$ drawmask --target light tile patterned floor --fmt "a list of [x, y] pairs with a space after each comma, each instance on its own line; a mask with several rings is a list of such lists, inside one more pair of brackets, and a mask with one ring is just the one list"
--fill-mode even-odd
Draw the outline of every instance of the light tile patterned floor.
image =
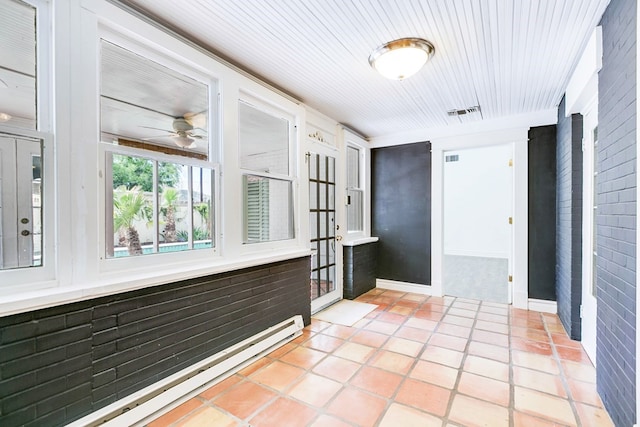
[[299, 427], [382, 426], [386, 427], [471, 426], [513, 427], [552, 426], [613, 426], [595, 389], [595, 370], [579, 343], [568, 339], [557, 316], [515, 309], [506, 305], [449, 297], [441, 298], [374, 289], [357, 300], [377, 304], [379, 308], [351, 327], [313, 320], [300, 337], [150, 423], [149, 427], [206, 426]]

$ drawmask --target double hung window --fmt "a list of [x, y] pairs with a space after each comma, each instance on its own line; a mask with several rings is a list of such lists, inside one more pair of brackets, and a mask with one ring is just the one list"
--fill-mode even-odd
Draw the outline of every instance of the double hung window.
[[243, 191], [244, 243], [254, 243], [294, 239], [294, 203], [293, 199], [292, 146], [294, 135], [293, 118], [264, 106], [240, 100], [238, 105], [239, 125], [239, 152]]
[[101, 44], [100, 103], [100, 139], [106, 164], [105, 213], [106, 220], [105, 235], [106, 258], [117, 258], [149, 254], [214, 248], [215, 170], [212, 135], [211, 82], [204, 78], [198, 78], [187, 70], [170, 67], [170, 61], [157, 62], [141, 54], [102, 38]]
[[364, 192], [362, 187], [361, 166], [361, 150], [348, 144], [347, 149], [347, 222], [347, 228], [348, 232], [359, 232], [363, 231], [363, 198]]
[[[43, 222], [45, 205], [44, 182], [45, 167], [50, 178], [52, 155], [50, 109], [50, 74], [48, 70], [48, 44], [44, 42], [48, 35], [41, 32], [48, 27], [48, 4], [37, 0], [29, 2], [14, 0], [0, 1], [0, 270], [10, 270], [27, 267], [42, 267], [46, 261], [43, 229], [52, 230], [50, 218], [45, 228]], [[47, 163], [43, 166], [45, 140], [48, 144]], [[52, 194], [53, 182], [48, 181], [47, 194]], [[50, 198], [46, 209], [53, 212]], [[5, 283], [19, 280], [7, 279]], [[52, 256], [47, 261], [51, 266]]]

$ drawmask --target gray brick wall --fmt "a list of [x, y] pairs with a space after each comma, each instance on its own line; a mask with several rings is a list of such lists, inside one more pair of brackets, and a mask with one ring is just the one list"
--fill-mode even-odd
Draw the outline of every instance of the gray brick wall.
[[23, 314], [0, 318], [0, 425], [4, 427], [62, 425], [100, 408], [197, 362], [296, 314], [302, 314], [306, 324], [310, 323], [310, 260], [306, 257], [297, 259], [201, 278]]
[[636, 376], [635, 347], [636, 301], [636, 80], [636, 0], [612, 0], [601, 20], [603, 31], [603, 67], [599, 74], [599, 137], [596, 166], [598, 174], [596, 179], [597, 221], [597, 287], [598, 309], [597, 332], [597, 387], [603, 401], [613, 420], [617, 426], [629, 426], [635, 423]]
[[354, 246], [345, 246], [343, 250], [343, 288], [344, 298], [352, 300], [372, 289], [376, 287], [377, 269], [377, 242], [370, 243]]
[[582, 297], [581, 283], [582, 277], [582, 256], [581, 252], [582, 238], [582, 125], [582, 116], [578, 113], [565, 118], [565, 100], [563, 99], [558, 109], [556, 160], [557, 169], [556, 184], [556, 204], [557, 208], [556, 221], [556, 266], [555, 277], [558, 314], [570, 337], [577, 340], [581, 339], [581, 322], [579, 309]]

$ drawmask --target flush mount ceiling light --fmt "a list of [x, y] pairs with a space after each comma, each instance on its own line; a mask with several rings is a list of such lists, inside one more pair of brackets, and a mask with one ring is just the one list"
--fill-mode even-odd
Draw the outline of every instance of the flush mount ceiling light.
[[407, 78], [419, 71], [434, 53], [434, 47], [429, 41], [418, 38], [402, 38], [384, 44], [373, 51], [369, 57], [369, 61], [370, 65], [386, 78], [400, 80]]
[[12, 119], [12, 116], [6, 113], [0, 112], [0, 122], [4, 122], [8, 121]]

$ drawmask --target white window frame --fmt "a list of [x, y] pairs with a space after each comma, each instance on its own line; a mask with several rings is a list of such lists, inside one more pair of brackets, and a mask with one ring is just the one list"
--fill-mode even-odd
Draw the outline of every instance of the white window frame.
[[[371, 236], [371, 208], [370, 185], [370, 148], [368, 142], [358, 135], [351, 131], [343, 128], [342, 131], [343, 148], [340, 153], [345, 159], [344, 166], [345, 174], [344, 188], [347, 188], [346, 178], [348, 173], [347, 169], [347, 147], [352, 147], [359, 150], [359, 182], [360, 180], [359, 188], [362, 192], [362, 230], [357, 230], [351, 231], [347, 229], [344, 238], [343, 244], [358, 243], [366, 243]], [[346, 222], [345, 220], [345, 228], [348, 228]], [[345, 215], [347, 210], [345, 205]]]
[[[217, 89], [219, 83], [215, 77], [201, 72], [186, 61], [182, 62], [168, 57], [150, 42], [140, 38], [133, 40], [112, 27], [102, 25], [98, 32], [97, 47], [98, 67], [100, 67], [100, 45], [103, 40], [111, 43], [207, 85], [209, 92], [209, 140], [208, 161], [194, 159], [186, 157], [174, 156], [148, 150], [119, 146], [100, 141], [100, 128], [96, 139], [101, 176], [98, 192], [100, 196], [99, 223], [100, 232], [98, 236], [100, 264], [100, 270], [106, 273], [149, 269], [150, 266], [157, 265], [160, 269], [163, 265], [174, 263], [210, 262], [218, 253], [219, 236], [217, 235], [219, 228], [215, 221], [219, 216], [216, 211], [220, 208], [221, 198], [215, 188], [219, 180], [220, 165], [213, 160], [219, 158], [217, 125], [220, 121], [217, 116], [219, 111]], [[110, 169], [111, 165], [107, 165], [107, 152], [115, 154], [128, 155], [146, 158], [161, 162], [168, 162], [214, 170], [214, 185], [212, 202], [213, 226], [212, 237], [214, 244], [213, 248], [162, 253], [147, 254], [139, 256], [117, 258], [107, 257], [107, 231], [111, 228], [107, 222], [107, 210], [112, 207], [107, 201], [110, 182], [106, 182], [111, 176]], [[100, 92], [98, 83], [97, 100], [97, 117], [100, 117]], [[158, 198], [158, 192], [153, 196]]]
[[[364, 154], [362, 149], [354, 144], [348, 143], [346, 147], [346, 153], [345, 162], [347, 170], [346, 173], [347, 180], [346, 185], [346, 192], [347, 194], [345, 202], [346, 206], [347, 233], [350, 235], [362, 234], [364, 230], [364, 191], [363, 186], [364, 182], [363, 163]], [[349, 199], [349, 191], [359, 192], [361, 196], [359, 209], [360, 211], [360, 217], [359, 219], [360, 229], [350, 229], [349, 224], [350, 210], [351, 206], [355, 206], [353, 201]], [[351, 171], [349, 170], [351, 166], [349, 163], [349, 150], [355, 150], [357, 154], [357, 185], [355, 186], [349, 186], [349, 178]]]
[[267, 252], [273, 250], [300, 247], [301, 235], [299, 181], [300, 176], [298, 158], [300, 112], [298, 106], [289, 105], [285, 102], [275, 102], [261, 94], [241, 87], [237, 103], [245, 103], [269, 115], [286, 120], [289, 124], [288, 151], [288, 174], [263, 172], [248, 168], [241, 168], [240, 149], [240, 143], [238, 138], [237, 159], [240, 189], [237, 193], [243, 195], [239, 198], [240, 208], [239, 212], [244, 212], [244, 205], [243, 177], [248, 175], [291, 182], [293, 212], [290, 219], [293, 223], [293, 236], [289, 239], [264, 241], [265, 242], [246, 242], [247, 225], [244, 220], [244, 213], [241, 223], [241, 253]]
[[53, 32], [51, 2], [47, 0], [20, 0], [36, 9], [36, 97], [37, 125], [35, 130], [11, 126], [9, 122], [0, 124], [0, 134], [4, 134], [14, 137], [24, 137], [42, 141], [42, 179], [44, 184], [42, 188], [42, 256], [43, 262], [42, 266], [0, 270], [0, 297], [21, 292], [32, 291], [55, 286], [57, 259], [55, 249], [57, 240], [56, 225], [56, 198], [55, 163], [53, 111]]
[[[27, 132], [0, 123], [0, 132], [44, 139], [43, 178], [47, 184], [43, 196], [45, 212], [43, 218], [45, 267], [0, 271], [0, 315], [8, 315], [177, 281], [306, 256], [310, 254], [308, 246], [305, 201], [298, 182], [304, 174], [299, 131], [304, 115], [304, 105], [229, 65], [212, 54], [163, 29], [155, 23], [107, 0], [82, 0], [78, 2], [56, 2], [53, 9], [51, 0], [28, 0], [43, 6], [41, 21], [49, 24], [39, 27], [38, 94], [41, 129]], [[210, 84], [210, 105], [216, 104], [217, 111], [210, 107], [210, 137], [218, 142], [207, 165], [187, 159], [167, 158], [180, 164], [184, 159], [195, 166], [216, 166], [213, 218], [216, 248], [105, 260], [105, 148], [100, 142], [100, 70], [99, 45], [102, 38], [135, 52], [141, 52], [147, 58], [189, 75], [217, 82], [216, 86]], [[293, 192], [295, 238], [291, 240], [242, 245], [242, 220], [241, 172], [238, 161], [237, 103], [242, 94], [251, 96], [265, 105], [291, 115], [296, 131], [291, 139], [290, 174], [294, 177]], [[55, 15], [55, 24], [47, 17]]]

